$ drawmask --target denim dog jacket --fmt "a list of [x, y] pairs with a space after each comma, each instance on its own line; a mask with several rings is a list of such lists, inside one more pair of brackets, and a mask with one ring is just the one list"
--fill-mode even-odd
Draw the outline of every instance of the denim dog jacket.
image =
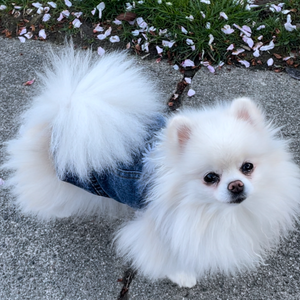
[[160, 114], [149, 128], [149, 134], [145, 142], [145, 150], [133, 156], [133, 162], [128, 165], [121, 163], [117, 163], [117, 168], [106, 170], [100, 173], [93, 170], [90, 174], [88, 178], [83, 180], [74, 174], [70, 174], [67, 172], [62, 180], [85, 190], [93, 194], [100, 196], [111, 198], [123, 204], [125, 204], [135, 209], [141, 209], [145, 204], [144, 200], [147, 190], [147, 185], [141, 184], [141, 180], [144, 165], [143, 160], [144, 155], [147, 149], [151, 148], [155, 142], [156, 133], [165, 127], [165, 118]]

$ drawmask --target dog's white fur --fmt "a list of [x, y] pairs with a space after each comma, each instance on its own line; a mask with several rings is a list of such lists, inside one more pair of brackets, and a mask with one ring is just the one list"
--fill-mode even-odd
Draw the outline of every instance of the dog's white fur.
[[134, 59], [129, 59], [125, 52], [118, 52], [107, 54], [102, 58], [98, 59], [93, 56], [91, 51], [75, 52], [71, 45], [58, 54], [51, 52], [48, 56], [48, 63], [45, 67], [44, 73], [39, 73], [40, 90], [38, 95], [32, 100], [31, 108], [22, 115], [21, 128], [17, 138], [8, 142], [7, 147], [9, 158], [3, 167], [9, 169], [15, 170], [14, 175], [6, 183], [11, 186], [18, 203], [24, 212], [31, 212], [44, 219], [96, 213], [106, 214], [127, 213], [127, 207], [109, 199], [92, 195], [73, 186], [59, 180], [67, 170], [80, 178], [85, 179], [92, 168], [99, 172], [106, 168], [113, 168], [118, 160], [127, 163], [131, 161], [133, 153], [138, 152], [144, 145], [144, 138], [148, 134], [146, 128], [153, 118], [162, 108], [159, 92]]
[[[277, 137], [278, 130], [266, 123], [264, 115], [254, 102], [246, 98], [240, 98], [229, 104], [221, 104], [201, 110], [186, 110], [170, 118], [165, 129], [159, 134], [157, 146], [148, 153], [145, 159], [146, 172], [150, 173], [150, 190], [147, 196], [147, 207], [142, 210], [116, 234], [117, 251], [146, 277], [154, 279], [167, 277], [181, 286], [192, 287], [203, 274], [220, 272], [230, 274], [254, 268], [263, 260], [269, 250], [273, 248], [292, 230], [299, 211], [300, 189], [299, 170], [288, 151], [286, 142]], [[75, 52], [68, 47], [61, 55], [52, 55], [53, 66], [47, 68], [43, 76], [42, 94], [35, 98], [31, 108], [23, 117], [23, 127], [18, 137], [8, 143], [9, 158], [5, 166], [16, 171], [10, 181], [16, 195], [18, 203], [24, 211], [30, 211], [44, 218], [61, 217], [111, 210], [116, 212], [126, 208], [112, 200], [91, 195], [57, 179], [67, 170], [85, 179], [92, 167], [99, 172], [105, 168], [114, 168], [116, 160], [128, 162], [134, 151], [139, 151], [146, 133], [146, 126], [160, 109], [154, 87], [124, 54], [112, 54], [94, 62], [90, 54]], [[234, 180], [241, 180], [244, 184], [247, 197], [241, 204], [231, 204], [227, 185]], [[208, 172], [214, 172], [220, 175], [220, 183], [211, 185], [206, 185], [203, 179]], [[254, 172], [247, 176], [241, 172], [241, 165], [250, 161], [254, 166]]]
[[[154, 151], [148, 156], [148, 163], [156, 169], [151, 191], [148, 196], [148, 207], [117, 233], [117, 246], [120, 254], [130, 262], [146, 276], [153, 279], [167, 277], [181, 286], [191, 287], [196, 284], [196, 280], [208, 272], [230, 274], [251, 269], [263, 261], [268, 251], [278, 244], [281, 238], [287, 235], [299, 213], [300, 194], [299, 177], [299, 169], [292, 161], [292, 157], [286, 150], [286, 143], [275, 137], [277, 130], [266, 124], [263, 115], [254, 103], [246, 98], [240, 98], [227, 105], [223, 105], [199, 111], [186, 111], [171, 119], [167, 127], [160, 137], [160, 142]], [[227, 185], [234, 180], [240, 180], [244, 182], [247, 198], [240, 204], [229, 204]], [[204, 175], [212, 171], [222, 175], [219, 185], [207, 186], [203, 181]], [[254, 163], [255, 171], [249, 176], [242, 174], [240, 168], [245, 161]]]

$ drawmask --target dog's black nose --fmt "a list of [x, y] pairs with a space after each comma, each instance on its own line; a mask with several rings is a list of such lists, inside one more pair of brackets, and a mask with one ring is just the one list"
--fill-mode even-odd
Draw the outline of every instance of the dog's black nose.
[[242, 193], [244, 190], [244, 185], [242, 181], [238, 180], [234, 181], [229, 183], [227, 188], [231, 193], [236, 194]]

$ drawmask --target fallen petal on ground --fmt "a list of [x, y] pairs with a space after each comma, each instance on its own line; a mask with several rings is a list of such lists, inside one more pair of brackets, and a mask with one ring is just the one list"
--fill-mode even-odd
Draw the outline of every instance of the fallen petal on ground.
[[267, 45], [260, 47], [260, 50], [263, 51], [267, 51], [273, 49], [275, 46], [274, 42], [272, 41], [268, 44], [270, 45]]
[[49, 21], [51, 17], [51, 15], [49, 14], [44, 14], [42, 21], [45, 22]]
[[25, 37], [19, 36], [18, 37], [21, 43], [25, 43], [26, 40]]
[[274, 61], [271, 57], [269, 60], [268, 58], [267, 64], [268, 66], [272, 66], [274, 62]]
[[47, 36], [44, 29], [41, 29], [39, 32], [39, 37], [44, 38], [42, 39], [46, 39]]
[[226, 20], [228, 20], [228, 16], [224, 13], [226, 12], [220, 12], [219, 16], [220, 14], [220, 18], [221, 17], [225, 19]]
[[236, 50], [237, 51], [232, 52], [232, 55], [237, 55], [245, 51], [245, 49], [240, 48]]
[[226, 34], [230, 34], [234, 32], [234, 28], [233, 30], [230, 25], [225, 25], [223, 26], [225, 27], [221, 28], [222, 32]]
[[31, 32], [29, 32], [24, 35], [27, 39], [31, 39], [33, 35], [33, 33]]
[[157, 53], [159, 54], [163, 53], [163, 49], [158, 46], [156, 46]]
[[296, 28], [296, 25], [292, 25], [291, 22], [291, 16], [289, 13], [287, 16], [287, 21], [284, 25], [284, 26], [287, 31], [291, 31], [296, 30], [297, 26]]
[[97, 24], [93, 31], [94, 33], [99, 32], [103, 32], [104, 30], [105, 29], [101, 26], [99, 25], [101, 24]]
[[208, 64], [207, 68], [211, 73], [215, 73], [215, 70], [213, 66], [209, 65]]
[[47, 4], [49, 4], [52, 8], [56, 8], [57, 6], [57, 4], [53, 2], [47, 2]]
[[72, 5], [72, 3], [68, 0], [66, 0], [64, 1], [66, 6], [71, 7]]
[[193, 89], [189, 89], [187, 93], [188, 97], [193, 97], [191, 96], [195, 95], [195, 91]]
[[115, 35], [116, 36], [111, 36], [109, 39], [111, 43], [121, 42], [120, 41], [120, 40], [119, 36]]
[[101, 47], [98, 47], [97, 50], [98, 55], [103, 56], [105, 54], [105, 50]]
[[234, 44], [231, 44], [227, 49], [227, 51], [233, 50], [234, 48]]
[[188, 32], [182, 25], [181, 27], [181, 31], [185, 34], [189, 33]]
[[191, 78], [187, 77], [184, 78], [184, 79], [186, 83], [191, 84]]
[[247, 61], [243, 60], [239, 60], [240, 63], [243, 64], [247, 69], [250, 65], [251, 64]]
[[75, 18], [77, 19], [74, 19], [72, 23], [74, 27], [75, 28], [79, 28], [81, 25], [82, 24], [79, 19]]
[[182, 66], [185, 67], [194, 67], [195, 66], [194, 62], [189, 59], [187, 59], [183, 61]]
[[31, 80], [26, 82], [23, 84], [24, 86], [31, 85], [35, 82], [35, 78]]

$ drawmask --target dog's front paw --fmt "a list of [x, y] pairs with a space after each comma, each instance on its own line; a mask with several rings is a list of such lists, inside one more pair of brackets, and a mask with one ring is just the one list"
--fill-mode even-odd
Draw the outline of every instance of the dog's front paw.
[[169, 275], [168, 278], [173, 282], [179, 285], [179, 287], [186, 287], [191, 288], [196, 285], [197, 281], [196, 282], [196, 277], [193, 275], [185, 273], [181, 272], [183, 273], [176, 273], [172, 275]]

